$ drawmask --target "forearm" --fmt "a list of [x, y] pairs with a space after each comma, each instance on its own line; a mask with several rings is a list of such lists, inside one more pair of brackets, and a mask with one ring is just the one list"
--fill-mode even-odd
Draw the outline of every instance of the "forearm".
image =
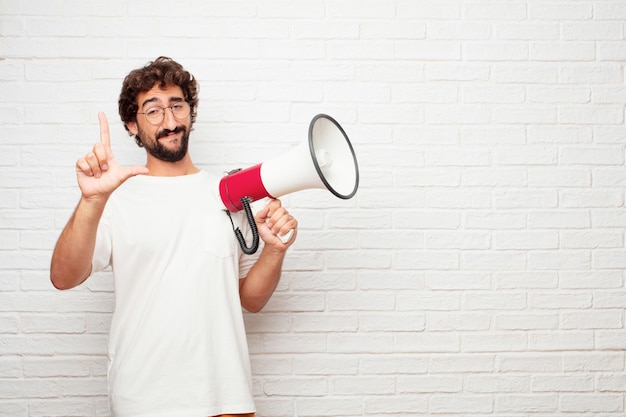
[[242, 279], [240, 283], [240, 296], [242, 305], [247, 311], [254, 312], [260, 311], [268, 302], [275, 290], [279, 282], [281, 274], [283, 261], [287, 250], [283, 248], [268, 247], [267, 244], [263, 249], [257, 261], [251, 269], [245, 279]]
[[91, 264], [95, 246], [97, 229], [106, 201], [81, 198], [72, 216], [63, 230], [56, 244], [52, 257], [50, 269], [50, 277], [54, 286], [59, 289], [69, 289], [81, 284], [91, 274]]

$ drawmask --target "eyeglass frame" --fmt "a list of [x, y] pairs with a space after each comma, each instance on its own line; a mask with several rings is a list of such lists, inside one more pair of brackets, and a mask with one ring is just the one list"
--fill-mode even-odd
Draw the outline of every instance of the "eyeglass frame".
[[[165, 113], [166, 109], [170, 109], [174, 118], [178, 120], [181, 120], [187, 117], [191, 114], [191, 105], [186, 101], [182, 100], [174, 103], [169, 106], [152, 106], [148, 108], [146, 112], [136, 112], [136, 114], [143, 114], [146, 121], [151, 125], [156, 126], [162, 123], [165, 117]], [[161, 117], [158, 122], [152, 122], [148, 117], [148, 111], [149, 111], [155, 109], [161, 109], [160, 113]], [[188, 113], [182, 117], [178, 117], [175, 112], [174, 109], [175, 106], [182, 105], [180, 104], [188, 105]]]

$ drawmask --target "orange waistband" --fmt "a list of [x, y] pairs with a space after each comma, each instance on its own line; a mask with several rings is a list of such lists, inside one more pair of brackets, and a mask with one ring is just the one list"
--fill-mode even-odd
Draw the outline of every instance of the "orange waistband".
[[213, 416], [216, 417], [255, 417], [255, 413], [248, 413], [246, 414], [224, 414], [217, 416]]

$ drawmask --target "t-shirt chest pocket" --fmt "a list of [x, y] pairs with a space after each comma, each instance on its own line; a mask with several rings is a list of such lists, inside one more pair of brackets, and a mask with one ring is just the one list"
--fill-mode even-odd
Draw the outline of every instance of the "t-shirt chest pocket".
[[219, 212], [212, 213], [204, 218], [202, 229], [204, 246], [207, 252], [219, 258], [229, 257], [234, 255], [236, 241], [232, 225], [226, 212], [219, 210]]

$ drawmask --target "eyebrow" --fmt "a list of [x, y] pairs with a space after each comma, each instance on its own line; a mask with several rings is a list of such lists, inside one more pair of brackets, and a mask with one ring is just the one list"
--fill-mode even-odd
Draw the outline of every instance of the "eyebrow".
[[[148, 104], [157, 102], [161, 101], [156, 97], [152, 97], [152, 98], [147, 99], [143, 102], [141, 107], [144, 108]], [[169, 102], [181, 102], [185, 100], [181, 97], [177, 96], [173, 96], [169, 98]]]

